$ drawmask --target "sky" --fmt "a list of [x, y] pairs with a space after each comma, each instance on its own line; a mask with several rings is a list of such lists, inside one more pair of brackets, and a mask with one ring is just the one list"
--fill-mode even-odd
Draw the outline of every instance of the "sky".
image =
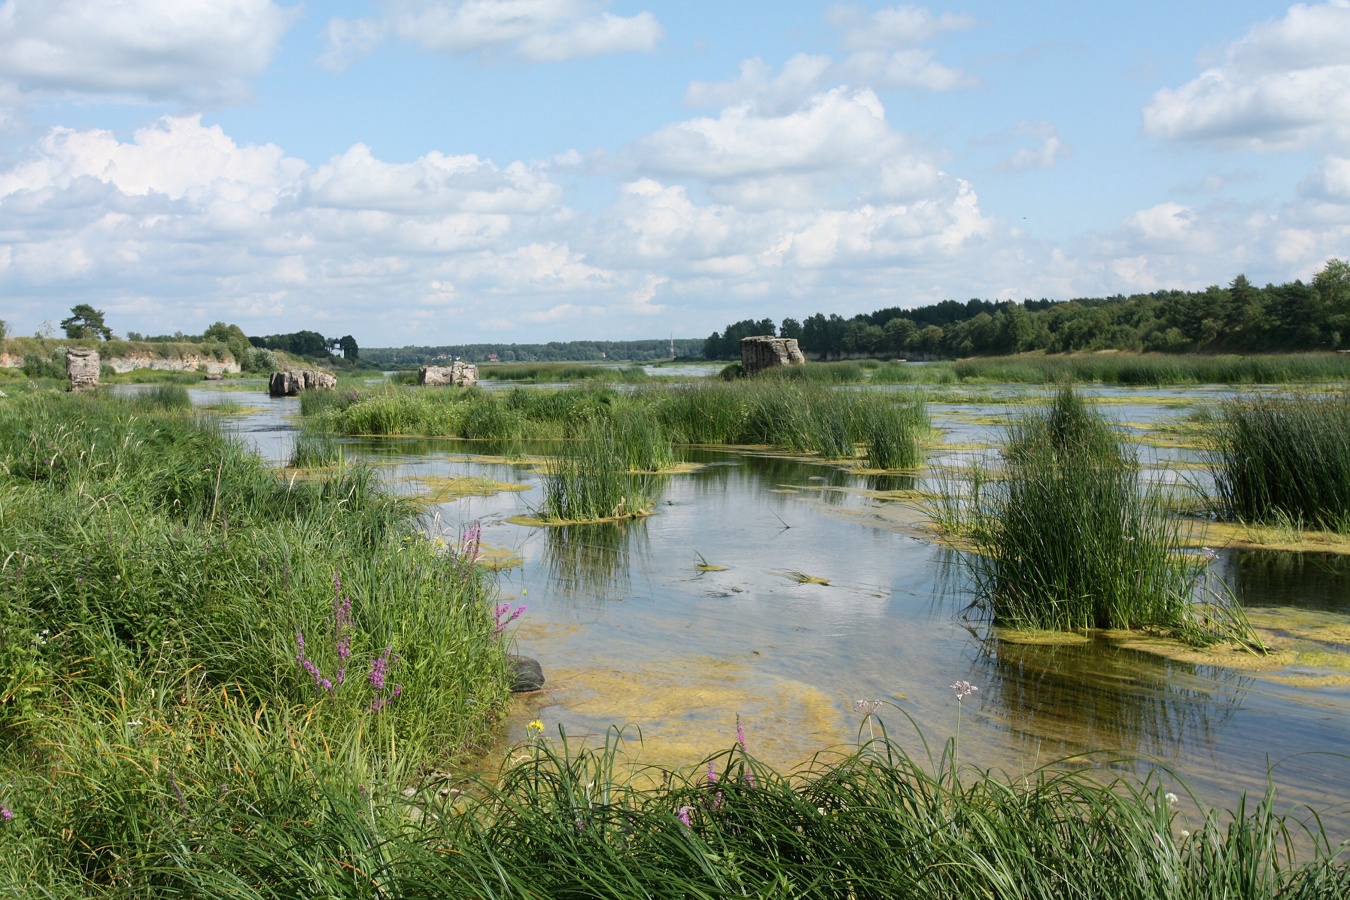
[[1316, 3], [1137, 1], [1127, 4], [957, 2], [926, 5], [742, 0], [307, 0], [1, 0], [0, 5], [0, 317], [14, 336], [51, 329], [79, 302], [101, 309], [114, 333], [198, 333], [219, 320], [259, 336], [307, 329], [373, 346], [704, 337], [732, 322], [919, 306], [947, 299], [1060, 299], [1225, 285], [1240, 273], [1259, 284], [1311, 278], [1330, 257], [1350, 258], [1350, 0]]

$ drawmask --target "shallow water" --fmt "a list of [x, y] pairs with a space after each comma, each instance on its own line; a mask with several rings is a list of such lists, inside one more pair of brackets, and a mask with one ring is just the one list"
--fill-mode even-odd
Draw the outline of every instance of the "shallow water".
[[[872, 727], [852, 706], [857, 699], [886, 701], [879, 715], [892, 736], [921, 755], [920, 733], [935, 754], [960, 726], [960, 761], [1017, 773], [1066, 756], [1091, 753], [1075, 764], [1141, 772], [1156, 765], [1170, 766], [1209, 803], [1232, 807], [1240, 790], [1262, 794], [1269, 773], [1285, 805], [1306, 803], [1320, 809], [1349, 800], [1350, 761], [1339, 757], [1350, 745], [1350, 679], [1338, 661], [1350, 657], [1350, 594], [1350, 557], [1221, 551], [1212, 568], [1251, 609], [1304, 635], [1332, 634], [1299, 656], [1292, 674], [1321, 673], [1304, 679], [1169, 659], [1102, 638], [1076, 643], [1026, 643], [1004, 638], [961, 614], [968, 599], [952, 555], [921, 538], [923, 517], [908, 501], [874, 494], [920, 487], [912, 476], [871, 477], [771, 453], [690, 448], [696, 472], [661, 478], [655, 516], [624, 523], [539, 529], [511, 522], [540, 502], [538, 476], [524, 464], [480, 459], [498, 448], [453, 440], [362, 439], [347, 442], [347, 452], [371, 460], [397, 490], [427, 495], [425, 479], [464, 476], [523, 483], [529, 490], [442, 500], [429, 504], [428, 526], [450, 536], [477, 520], [487, 544], [521, 560], [500, 575], [503, 598], [528, 607], [514, 632], [519, 651], [542, 661], [548, 690], [520, 701], [508, 737], [522, 737], [524, 722], [539, 716], [549, 733], [600, 738], [613, 727], [642, 742], [642, 759], [666, 765], [690, 764], [733, 743], [739, 715], [752, 753], [787, 767], [821, 750], [851, 746]], [[985, 389], [966, 403], [932, 404], [932, 418], [959, 453], [936, 451], [929, 460], [943, 461], [993, 446], [1007, 412], [1001, 400], [1027, 391]], [[1232, 392], [1096, 388], [1107, 413], [1121, 422], [1146, 426], [1218, 401]], [[289, 456], [298, 402], [234, 393], [228, 397], [256, 409], [230, 419], [245, 438], [275, 463]], [[966, 679], [981, 689], [959, 706], [949, 684]], [[1350, 837], [1350, 822], [1343, 808], [1329, 820], [1333, 830]], [[1165, 472], [1174, 458], [1160, 455], [1153, 464]], [[194, 402], [206, 402], [210, 390], [192, 390]]]

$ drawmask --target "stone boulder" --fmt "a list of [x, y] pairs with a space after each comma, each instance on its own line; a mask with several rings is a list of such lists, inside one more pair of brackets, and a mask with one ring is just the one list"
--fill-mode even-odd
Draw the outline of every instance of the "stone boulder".
[[419, 385], [432, 386], [447, 386], [466, 387], [476, 385], [478, 378], [478, 369], [476, 365], [466, 363], [456, 359], [451, 366], [423, 366], [419, 369], [418, 380]]
[[71, 391], [85, 391], [97, 388], [99, 383], [100, 369], [100, 356], [96, 349], [73, 346], [66, 348], [66, 369]]
[[517, 693], [531, 692], [541, 690], [545, 682], [545, 678], [540, 663], [534, 659], [512, 654], [507, 657], [508, 669], [511, 679], [511, 691]]
[[269, 395], [274, 397], [289, 396], [297, 396], [302, 390], [331, 390], [337, 387], [337, 377], [329, 373], [313, 370], [291, 370], [274, 372], [269, 381]]
[[784, 366], [806, 364], [806, 359], [799, 347], [797, 339], [766, 336], [751, 336], [740, 339], [742, 369], [747, 376], [769, 369]]

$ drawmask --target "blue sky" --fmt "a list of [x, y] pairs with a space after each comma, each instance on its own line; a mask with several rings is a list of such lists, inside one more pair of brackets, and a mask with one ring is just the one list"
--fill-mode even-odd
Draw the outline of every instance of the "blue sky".
[[83, 301], [104, 310], [114, 332], [199, 332], [215, 320], [240, 324], [251, 335], [308, 329], [355, 336], [362, 346], [704, 336], [736, 319], [861, 312], [954, 299], [1066, 298], [1224, 284], [1241, 272], [1258, 283], [1310, 278], [1330, 257], [1350, 257], [1350, 3], [1006, 3], [652, 2], [572, 0], [6, 0], [0, 3], [0, 314], [14, 334], [33, 334]]

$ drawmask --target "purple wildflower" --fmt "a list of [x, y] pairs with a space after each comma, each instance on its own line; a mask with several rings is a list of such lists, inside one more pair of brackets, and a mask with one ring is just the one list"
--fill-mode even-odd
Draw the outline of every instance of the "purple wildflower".
[[377, 691], [383, 690], [391, 662], [396, 661], [396, 657], [391, 661], [391, 654], [392, 648], [387, 646], [379, 657], [374, 660], [368, 677], [371, 687]]
[[496, 622], [493, 631], [494, 636], [500, 635], [510, 623], [516, 620], [525, 611], [526, 607], [522, 605], [513, 611], [509, 602], [496, 605], [494, 613]]
[[685, 828], [691, 827], [690, 807], [685, 806], [679, 808], [677, 812], [677, 817]]
[[13, 819], [15, 815], [9, 808], [0, 806], [0, 819], [7, 822]]
[[718, 780], [718, 776], [716, 772], [714, 763], [710, 761], [708, 765], [706, 780], [708, 784], [713, 785], [717, 784]]
[[959, 701], [979, 690], [977, 686], [970, 684], [968, 681], [960, 680], [949, 687], [955, 692], [957, 700]]
[[739, 715], [737, 715], [736, 734], [737, 743], [739, 744], [743, 752], [747, 749], [746, 739], [743, 725]]

